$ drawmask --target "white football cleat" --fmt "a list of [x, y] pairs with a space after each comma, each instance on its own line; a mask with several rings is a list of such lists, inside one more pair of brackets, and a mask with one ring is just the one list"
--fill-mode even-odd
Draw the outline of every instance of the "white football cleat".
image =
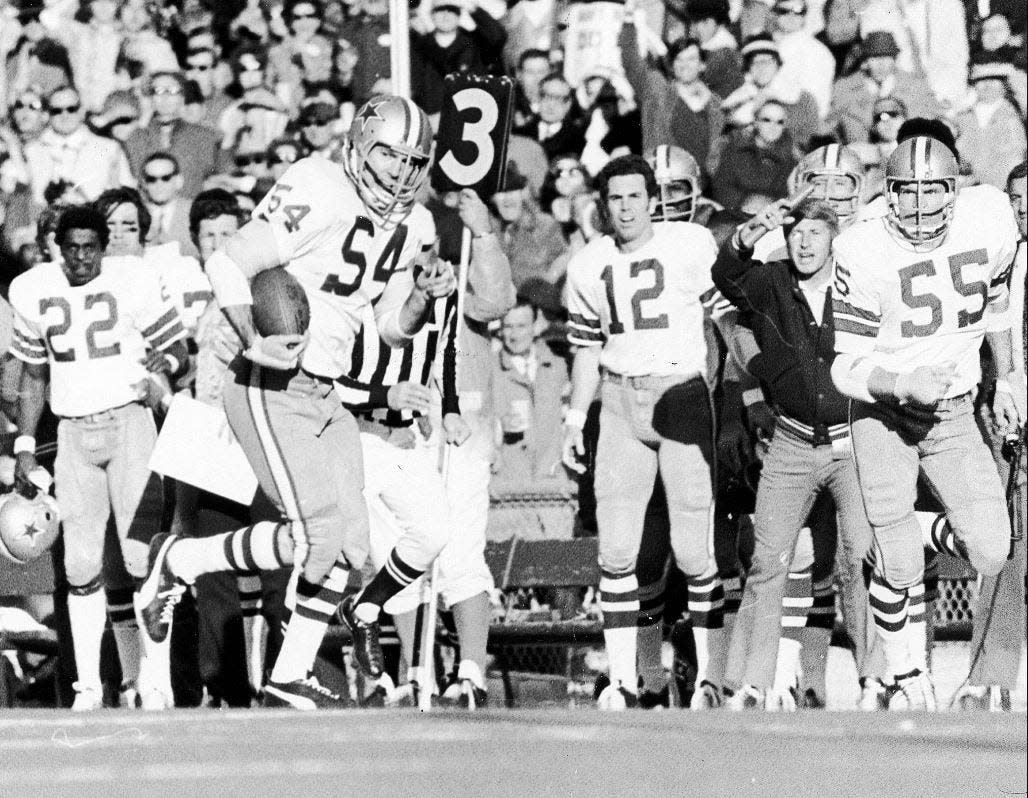
[[76, 694], [71, 709], [74, 712], [87, 712], [96, 710], [102, 708], [103, 704], [102, 688], [98, 685], [90, 684], [76, 681], [73, 685]]
[[774, 687], [768, 691], [765, 700], [765, 710], [769, 712], [786, 712], [791, 713], [797, 711], [797, 704], [795, 688], [791, 687], [782, 688], [780, 687]]
[[891, 697], [889, 704], [889, 711], [913, 711], [936, 712], [938, 708], [933, 684], [929, 674], [915, 669], [909, 673], [896, 678], [896, 690]]
[[695, 711], [706, 711], [718, 709], [722, 706], [722, 700], [721, 691], [711, 682], [704, 680], [694, 692], [690, 701], [690, 710]]
[[597, 700], [598, 708], [602, 711], [623, 711], [627, 709], [636, 707], [638, 703], [638, 698], [636, 694], [624, 688], [620, 682], [616, 685], [608, 685], [600, 694]]
[[763, 709], [765, 705], [764, 691], [751, 685], [745, 685], [725, 700], [724, 704], [726, 709], [736, 711], [759, 709]]

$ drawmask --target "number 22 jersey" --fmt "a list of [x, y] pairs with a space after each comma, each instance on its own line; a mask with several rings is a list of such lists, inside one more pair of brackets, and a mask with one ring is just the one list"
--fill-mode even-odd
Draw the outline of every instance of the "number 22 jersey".
[[891, 232], [884, 218], [856, 223], [834, 239], [835, 269], [833, 288], [833, 310], [836, 352], [870, 359], [874, 365], [895, 373], [908, 373], [920, 366], [957, 363], [956, 374], [946, 397], [958, 396], [974, 389], [980, 378], [979, 348], [986, 332], [1009, 328], [1007, 275], [1017, 246], [1017, 229], [1006, 194], [990, 186], [975, 186], [958, 193], [948, 233], [942, 244], [932, 251], [917, 252]]
[[162, 298], [160, 283], [136, 258], [105, 258], [99, 276], [82, 286], [70, 285], [59, 263], [44, 263], [18, 276], [11, 284], [9, 297], [16, 316], [11, 354], [28, 364], [49, 364], [50, 402], [54, 415], [68, 417], [89, 415], [139, 400], [136, 384], [147, 376], [141, 361], [148, 347], [163, 350], [186, 335], [176, 307]]
[[610, 235], [594, 240], [572, 258], [567, 268], [568, 342], [578, 346], [603, 346], [599, 362], [604, 369], [626, 376], [657, 375], [707, 375], [705, 319], [716, 295], [710, 272], [719, 251], [712, 234], [702, 226], [686, 222], [654, 223], [652, 238], [636, 250], [624, 254]]
[[311, 308], [310, 339], [301, 363], [307, 372], [334, 379], [348, 371], [354, 338], [362, 323], [364, 307], [372, 303], [379, 326], [388, 315], [396, 313], [409, 294], [413, 284], [411, 265], [415, 256], [432, 247], [435, 237], [433, 218], [424, 206], [415, 205], [407, 219], [393, 229], [384, 229], [370, 219], [362, 201], [342, 166], [317, 155], [298, 161], [287, 170], [254, 211], [254, 217], [270, 224], [277, 246], [277, 259], [304, 288]]

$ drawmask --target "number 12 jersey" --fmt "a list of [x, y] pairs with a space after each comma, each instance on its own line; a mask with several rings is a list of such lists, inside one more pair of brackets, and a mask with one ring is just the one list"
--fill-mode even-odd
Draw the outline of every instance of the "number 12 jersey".
[[610, 235], [594, 240], [572, 258], [567, 268], [568, 340], [576, 346], [604, 346], [599, 360], [602, 368], [626, 376], [657, 375], [707, 375], [705, 320], [716, 294], [710, 272], [717, 255], [717, 244], [708, 229], [689, 222], [666, 222], [653, 225], [653, 237], [638, 249], [624, 254]]

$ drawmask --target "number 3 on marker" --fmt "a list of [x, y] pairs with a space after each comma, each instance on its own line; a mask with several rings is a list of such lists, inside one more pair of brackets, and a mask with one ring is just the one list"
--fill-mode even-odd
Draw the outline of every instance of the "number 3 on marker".
[[475, 185], [489, 173], [493, 163], [495, 152], [494, 143], [490, 135], [496, 126], [499, 116], [499, 111], [495, 98], [488, 92], [479, 88], [465, 88], [453, 95], [453, 102], [458, 111], [463, 112], [469, 109], [477, 108], [481, 113], [480, 120], [463, 124], [462, 139], [474, 145], [476, 149], [476, 156], [470, 164], [462, 164], [453, 154], [452, 150], [446, 153], [439, 164], [449, 178], [459, 185]]

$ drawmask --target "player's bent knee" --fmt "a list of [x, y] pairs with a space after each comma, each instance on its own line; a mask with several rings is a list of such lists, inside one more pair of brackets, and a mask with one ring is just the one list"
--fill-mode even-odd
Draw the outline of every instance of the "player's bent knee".
[[84, 556], [65, 557], [65, 569], [67, 580], [70, 585], [86, 586], [94, 583], [101, 584], [102, 560], [99, 551], [96, 557]]
[[637, 554], [637, 550], [619, 546], [601, 546], [598, 553], [598, 561], [601, 569], [609, 573], [635, 573]]
[[125, 568], [129, 575], [136, 579], [145, 579], [148, 569], [148, 562], [149, 544], [130, 539], [121, 540], [122, 557]]

